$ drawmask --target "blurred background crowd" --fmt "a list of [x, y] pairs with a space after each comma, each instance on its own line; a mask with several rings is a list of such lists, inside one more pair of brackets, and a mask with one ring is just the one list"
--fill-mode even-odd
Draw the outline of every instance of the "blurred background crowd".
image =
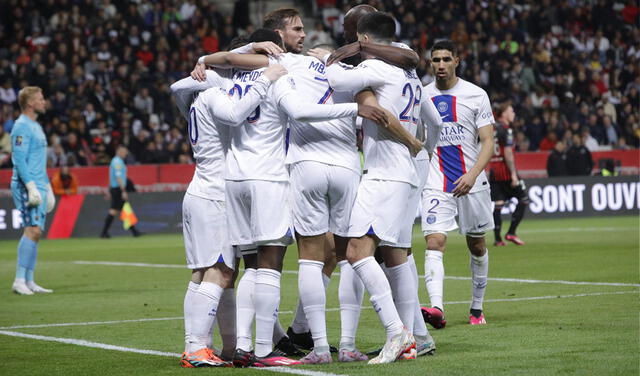
[[[206, 0], [3, 0], [0, 8], [0, 166], [10, 166], [9, 132], [18, 113], [17, 90], [27, 85], [41, 86], [48, 101], [48, 112], [39, 119], [49, 139], [49, 163], [51, 167], [107, 164], [119, 144], [129, 146], [131, 163], [192, 163], [190, 147], [185, 138], [186, 122], [180, 116], [170, 96], [169, 85], [188, 74], [199, 56], [225, 49], [232, 38], [252, 32], [258, 25], [250, 16], [251, 0], [239, 0], [221, 10], [217, 2]], [[514, 129], [516, 148], [518, 152], [565, 149], [576, 145], [591, 150], [638, 148], [640, 141], [640, 48], [639, 9], [635, 1], [529, 0], [442, 1], [438, 0], [374, 0], [370, 1], [308, 0], [287, 2], [305, 14], [306, 47], [322, 43], [342, 44], [342, 17], [352, 5], [367, 3], [396, 16], [398, 39], [410, 45], [422, 57], [418, 72], [425, 85], [434, 79], [429, 67], [429, 48], [438, 39], [449, 38], [458, 43], [461, 59], [458, 75], [481, 86], [488, 92], [493, 103], [510, 100], [517, 114]]]

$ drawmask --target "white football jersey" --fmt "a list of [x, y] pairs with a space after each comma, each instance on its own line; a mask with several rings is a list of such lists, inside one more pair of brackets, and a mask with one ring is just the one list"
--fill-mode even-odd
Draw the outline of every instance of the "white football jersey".
[[[479, 128], [491, 125], [495, 123], [488, 95], [483, 89], [459, 77], [456, 85], [448, 90], [439, 90], [434, 82], [424, 87], [425, 99], [433, 102], [443, 121], [442, 130], [430, 163], [429, 179], [426, 188], [443, 190], [450, 193], [455, 187], [453, 183], [475, 165], [481, 148], [478, 132]], [[485, 172], [483, 170], [478, 176], [471, 192], [484, 190], [489, 188]]]
[[[314, 57], [306, 56], [299, 56], [296, 65], [291, 67], [287, 76], [281, 78], [274, 86], [275, 101], [282, 106], [285, 95], [305, 107], [306, 112], [314, 112], [316, 116], [325, 117], [330, 120], [307, 121], [295, 120], [288, 111], [290, 133], [288, 150], [286, 162], [290, 164], [301, 161], [314, 161], [344, 167], [360, 173], [360, 164], [357, 150], [354, 118], [357, 114], [357, 105], [353, 104], [353, 93], [348, 93], [342, 96], [331, 88], [325, 75], [325, 65]], [[340, 97], [339, 101], [335, 99], [336, 95]], [[343, 103], [334, 107], [334, 103]]]
[[224, 88], [214, 87], [199, 93], [190, 108], [188, 115], [188, 134], [196, 164], [194, 176], [187, 190], [189, 194], [212, 200], [224, 201], [225, 160], [229, 146], [229, 127], [235, 128], [244, 121], [266, 95], [270, 82], [265, 76], [255, 81], [251, 91], [239, 101], [233, 101]]
[[[414, 71], [407, 71], [376, 59], [370, 59], [364, 61], [354, 68], [347, 70], [343, 64], [333, 64], [326, 69], [330, 86], [339, 91], [358, 92], [366, 88], [372, 88], [381, 107], [385, 108], [397, 116], [401, 123], [410, 134], [415, 136], [420, 113], [420, 103], [422, 95], [422, 87], [418, 78]], [[362, 125], [364, 138], [363, 143], [365, 162], [363, 178], [406, 182], [414, 186], [418, 186], [418, 178], [414, 162], [407, 147], [398, 141], [387, 132], [382, 131], [377, 124], [365, 118]]]

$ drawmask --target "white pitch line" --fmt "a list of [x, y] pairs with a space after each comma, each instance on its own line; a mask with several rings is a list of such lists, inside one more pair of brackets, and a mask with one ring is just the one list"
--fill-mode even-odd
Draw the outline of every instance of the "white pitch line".
[[[180, 358], [181, 354], [151, 350], [111, 345], [107, 344], [77, 339], [46, 336], [29, 334], [11, 331], [0, 330], [0, 335], [4, 335], [22, 338], [61, 343], [75, 345], [85, 347], [94, 348], [132, 353]], [[281, 373], [309, 376], [347, 376], [349, 375], [336, 374], [324, 372], [281, 367], [271, 367], [263, 369], [266, 371]]]
[[[85, 322], [65, 323], [42, 324], [28, 325], [20, 325], [4, 327], [0, 327], [0, 330], [35, 328], [63, 327], [70, 326], [105, 325], [138, 322], [169, 321], [172, 320], [181, 320], [185, 317], [168, 317], [166, 318], [155, 318], [139, 319], [121, 320]], [[609, 295], [636, 294], [640, 294], [640, 291], [617, 291], [615, 292], [600, 292], [564, 295], [552, 295], [531, 297], [513, 298], [485, 299], [484, 302], [506, 302], [543, 300], [565, 298], [571, 298], [595, 296]], [[448, 305], [469, 304], [472, 301], [448, 301], [444, 303]], [[337, 307], [327, 308], [325, 312], [335, 312], [341, 309]], [[280, 311], [279, 314], [293, 314], [295, 311]], [[372, 309], [372, 306], [362, 306], [361, 309]], [[421, 303], [423, 306], [427, 303]]]
[[1, 330], [0, 334], [9, 336], [25, 338], [45, 341], [56, 342], [75, 345], [86, 347], [104, 349], [117, 351], [150, 355], [180, 357], [180, 354], [150, 350], [132, 348], [112, 345], [78, 339], [54, 337], [21, 333], [19, 332], [7, 331]]
[[[574, 285], [597, 286], [611, 286], [634, 287], [640, 287], [640, 284], [623, 283], [613, 282], [593, 282], [575, 281], [553, 280], [515, 279], [517, 278], [503, 278], [489, 277], [488, 281], [505, 282], [527, 283], [536, 284], [553, 284]], [[92, 261], [73, 261], [74, 264], [87, 265], [120, 266], [142, 267], [163, 268], [186, 268], [182, 265], [168, 264], [134, 263], [122, 262]], [[458, 280], [471, 280], [471, 277], [453, 276], [445, 276], [445, 279]], [[282, 273], [291, 274], [297, 274], [299, 271], [291, 270], [283, 270]], [[424, 275], [419, 275], [420, 278], [424, 278]], [[335, 274], [340, 274], [336, 272]]]
[[522, 229], [517, 231], [520, 233], [545, 233], [568, 232], [591, 232], [600, 231], [604, 232], [621, 231], [638, 230], [638, 227], [572, 227], [568, 228], [559, 228], [537, 229]]
[[60, 327], [73, 326], [103, 325], [114, 324], [141, 322], [166, 321], [176, 320], [180, 320], [185, 317], [167, 317], [165, 318], [158, 318], [136, 319], [124, 320], [104, 321], [82, 322], [68, 323], [46, 324], [23, 325], [4, 327], [0, 327], [0, 329], [6, 330], [13, 329], [36, 328]]

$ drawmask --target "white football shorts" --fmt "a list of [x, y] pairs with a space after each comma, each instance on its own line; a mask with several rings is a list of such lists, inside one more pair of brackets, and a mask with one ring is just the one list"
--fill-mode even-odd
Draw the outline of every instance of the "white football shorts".
[[210, 200], [186, 193], [183, 200], [182, 210], [183, 220], [183, 233], [186, 255], [187, 266], [191, 269], [199, 269], [209, 267], [219, 262], [223, 262], [230, 268], [235, 269], [235, 253], [228, 239], [227, 217], [224, 201]]
[[296, 232], [304, 236], [313, 236], [331, 232], [339, 236], [346, 237], [348, 232], [350, 216], [360, 180], [359, 173], [344, 167], [312, 161], [301, 161], [292, 165], [290, 178], [293, 208], [293, 222]]
[[490, 190], [484, 190], [471, 193], [457, 198], [451, 193], [433, 189], [424, 189], [422, 193], [422, 227], [424, 235], [428, 235], [434, 233], [441, 233], [445, 234], [458, 228], [458, 224], [456, 221], [456, 215], [458, 216], [459, 228], [459, 232], [464, 235], [480, 235], [494, 228], [494, 225], [490, 194]]
[[353, 210], [351, 214], [348, 237], [360, 237], [368, 234], [377, 236], [381, 241], [379, 245], [400, 248], [411, 248], [412, 221], [415, 216], [415, 207], [410, 209], [412, 196], [418, 188], [408, 183], [395, 181], [364, 179], [359, 185]]
[[258, 246], [264, 245], [287, 246], [293, 242], [293, 233], [291, 229], [291, 217], [289, 191], [289, 183], [280, 181], [246, 180], [244, 181], [226, 181], [227, 215], [230, 241], [232, 245], [244, 246], [254, 244]]
[[[406, 226], [412, 230], [408, 232], [402, 232], [402, 236], [399, 240], [399, 244], [407, 244], [411, 245], [413, 236], [413, 226], [420, 209], [421, 192], [426, 183], [429, 170], [429, 161], [424, 159], [414, 160], [417, 168], [418, 178], [419, 176], [418, 188], [413, 190], [409, 199], [408, 210], [412, 215], [406, 215]], [[387, 245], [382, 242], [381, 245]]]

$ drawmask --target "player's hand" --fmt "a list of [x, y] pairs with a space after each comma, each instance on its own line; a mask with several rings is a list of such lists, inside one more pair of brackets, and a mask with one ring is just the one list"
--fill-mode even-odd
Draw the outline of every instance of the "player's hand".
[[517, 175], [512, 175], [511, 178], [511, 187], [513, 188], [517, 187], [520, 183], [519, 179]]
[[328, 66], [332, 64], [337, 61], [340, 61], [349, 57], [353, 56], [357, 54], [361, 51], [360, 44], [359, 42], [354, 42], [339, 48], [332, 53], [328, 60], [326, 64]]
[[49, 213], [54, 210], [56, 199], [55, 201], [55, 196], [52, 189], [51, 185], [49, 184], [47, 192], [47, 205], [46, 212]]
[[452, 193], [454, 197], [460, 197], [468, 194], [475, 183], [476, 177], [471, 174], [472, 173], [467, 172], [455, 181], [454, 184], [456, 186]]
[[307, 51], [307, 55], [310, 56], [317, 58], [319, 60], [324, 63], [324, 57], [329, 54], [332, 53], [328, 50], [320, 48], [313, 48]]
[[194, 80], [203, 82], [206, 81], [206, 65], [204, 64], [199, 64], [197, 63], [192, 71], [190, 75]]
[[267, 77], [270, 81], [274, 82], [275, 81], [284, 75], [286, 75], [288, 72], [285, 67], [279, 64], [271, 64], [263, 73], [263, 75]]
[[270, 41], [263, 42], [253, 42], [253, 50], [255, 53], [259, 53], [276, 56], [277, 55], [284, 52], [284, 51], [281, 47]]
[[360, 117], [371, 120], [384, 127], [389, 127], [389, 121], [385, 111], [378, 107], [361, 104], [358, 104], [358, 116], [362, 116]]
[[412, 157], [416, 157], [423, 147], [423, 143], [416, 138], [415, 137], [412, 141], [410, 147], [409, 145], [409, 150]]
[[40, 205], [42, 202], [42, 197], [34, 181], [31, 181], [26, 184], [26, 186], [28, 193], [28, 199], [27, 206], [31, 207], [35, 207]]
[[121, 196], [122, 200], [126, 202], [127, 200], [128, 202], [128, 192], [127, 194], [126, 190], [122, 190], [122, 192]]

